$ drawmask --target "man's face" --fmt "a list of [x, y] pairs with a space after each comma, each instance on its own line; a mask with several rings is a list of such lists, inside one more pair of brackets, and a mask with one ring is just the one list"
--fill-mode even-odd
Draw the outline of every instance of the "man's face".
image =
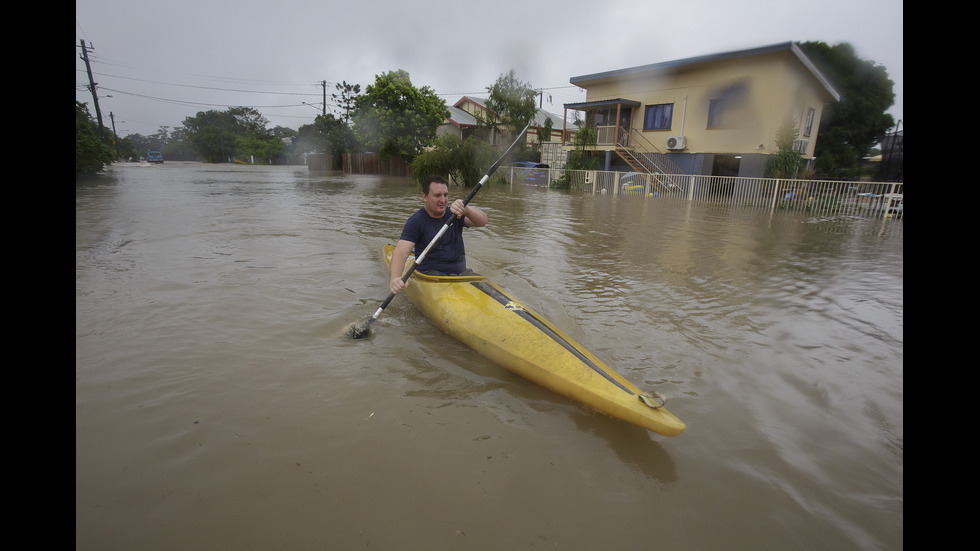
[[430, 216], [437, 218], [441, 218], [445, 213], [448, 202], [448, 188], [447, 184], [434, 182], [429, 185], [429, 192], [422, 195], [424, 203], [424, 207]]

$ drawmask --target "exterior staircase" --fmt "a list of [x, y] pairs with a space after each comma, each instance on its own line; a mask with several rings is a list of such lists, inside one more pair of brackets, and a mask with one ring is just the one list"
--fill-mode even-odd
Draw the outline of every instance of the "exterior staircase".
[[671, 178], [667, 182], [665, 176], [676, 176], [686, 174], [657, 147], [647, 140], [640, 132], [620, 127], [617, 133], [620, 137], [616, 144], [615, 151], [630, 167], [635, 172], [652, 175], [652, 185], [667, 191], [675, 186], [671, 183], [675, 178]]

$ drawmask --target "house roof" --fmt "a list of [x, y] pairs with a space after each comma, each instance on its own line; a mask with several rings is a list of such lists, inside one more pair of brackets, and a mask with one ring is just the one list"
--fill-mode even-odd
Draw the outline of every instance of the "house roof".
[[473, 115], [457, 107], [453, 106], [448, 108], [450, 115], [446, 120], [451, 123], [457, 126], [473, 126], [477, 125], [477, 120]]
[[[785, 42], [766, 46], [694, 57], [633, 67], [586, 75], [571, 77], [569, 82], [584, 88], [584, 84], [596, 80], [621, 77], [630, 75], [668, 70], [721, 60], [741, 58], [782, 51], [789, 51], [805, 66], [833, 99], [839, 101], [841, 96], [834, 88], [830, 82], [794, 42]], [[571, 104], [567, 104], [565, 108], [573, 108]]]

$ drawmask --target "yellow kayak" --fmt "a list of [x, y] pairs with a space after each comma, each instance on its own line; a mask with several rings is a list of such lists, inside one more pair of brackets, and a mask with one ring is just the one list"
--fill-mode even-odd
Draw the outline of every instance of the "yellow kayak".
[[[656, 394], [647, 394], [601, 361], [542, 317], [483, 276], [431, 276], [415, 271], [403, 293], [412, 304], [447, 333], [501, 366], [559, 394], [587, 405], [600, 412], [666, 436], [676, 436], [685, 430], [685, 424], [663, 407], [663, 400]], [[389, 244], [384, 247], [384, 264], [389, 267], [394, 246]], [[409, 257], [406, 269], [414, 263], [414, 257]]]

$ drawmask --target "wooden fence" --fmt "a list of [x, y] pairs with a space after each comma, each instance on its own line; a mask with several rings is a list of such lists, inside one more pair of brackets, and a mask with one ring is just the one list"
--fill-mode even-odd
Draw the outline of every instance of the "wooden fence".
[[343, 154], [343, 172], [355, 174], [367, 174], [397, 176], [406, 177], [411, 176], [411, 172], [409, 164], [400, 157], [395, 157], [382, 162], [377, 153], [360, 153], [358, 154]]

